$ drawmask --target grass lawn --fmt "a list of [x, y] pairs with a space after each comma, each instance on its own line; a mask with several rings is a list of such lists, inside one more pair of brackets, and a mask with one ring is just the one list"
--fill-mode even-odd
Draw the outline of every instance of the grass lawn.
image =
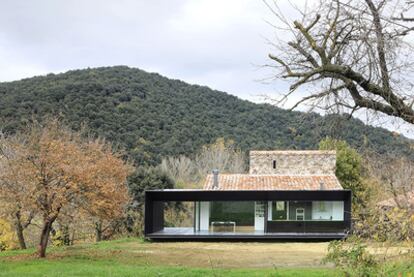
[[123, 276], [341, 276], [341, 274], [329, 265], [322, 265], [321, 261], [326, 253], [327, 243], [251, 243], [207, 242], [179, 242], [153, 243], [143, 242], [137, 239], [126, 239], [114, 241], [79, 245], [70, 247], [50, 248], [46, 259], [38, 259], [34, 254], [34, 249], [19, 251], [0, 252], [0, 276]]

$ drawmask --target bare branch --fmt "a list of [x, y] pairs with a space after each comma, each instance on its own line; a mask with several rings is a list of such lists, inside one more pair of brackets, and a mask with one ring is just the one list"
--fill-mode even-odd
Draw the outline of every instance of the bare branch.
[[[318, 86], [322, 89], [322, 94], [306, 90], [307, 95], [295, 104], [294, 108], [301, 104], [325, 105], [325, 109], [332, 109], [336, 107], [342, 107], [348, 110], [351, 115], [360, 108], [400, 118], [409, 123], [414, 124], [414, 112], [413, 108], [414, 98], [414, 57], [412, 53], [414, 47], [409, 40], [405, 40], [406, 36], [414, 27], [402, 24], [392, 19], [392, 15], [397, 11], [406, 12], [413, 4], [409, 7], [395, 5], [388, 1], [358, 0], [338, 0], [327, 6], [322, 0], [319, 5], [310, 10], [300, 13], [303, 17], [301, 21], [297, 20], [293, 21], [293, 37], [286, 41], [286, 46], [278, 43], [279, 52], [268, 56], [279, 65], [282, 72], [276, 77], [293, 80], [289, 92], [283, 95], [280, 103], [285, 101], [295, 91], [300, 87], [309, 85]], [[278, 18], [287, 18], [278, 14]]]

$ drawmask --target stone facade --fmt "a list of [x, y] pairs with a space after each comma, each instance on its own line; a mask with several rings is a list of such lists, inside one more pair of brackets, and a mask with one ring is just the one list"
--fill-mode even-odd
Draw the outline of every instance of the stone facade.
[[335, 174], [336, 160], [336, 151], [250, 151], [250, 168], [249, 173], [253, 175], [268, 175], [272, 174], [283, 175], [328, 175]]

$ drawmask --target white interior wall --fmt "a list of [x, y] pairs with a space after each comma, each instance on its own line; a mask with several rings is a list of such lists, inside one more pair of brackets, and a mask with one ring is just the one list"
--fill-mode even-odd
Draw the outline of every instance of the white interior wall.
[[[312, 204], [312, 220], [331, 220], [332, 214], [332, 203], [329, 201], [313, 201]], [[321, 209], [321, 205], [324, 205], [324, 209]]]
[[340, 220], [340, 221], [344, 220], [344, 202], [342, 201], [332, 201], [333, 206], [333, 210], [332, 217], [333, 215], [333, 220]]
[[207, 231], [209, 230], [209, 226], [210, 208], [210, 202], [199, 202], [200, 204], [200, 230], [203, 231]]

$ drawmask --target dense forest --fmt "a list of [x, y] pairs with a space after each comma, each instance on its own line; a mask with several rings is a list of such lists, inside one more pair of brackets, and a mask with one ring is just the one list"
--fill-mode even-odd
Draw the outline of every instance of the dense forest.
[[378, 153], [414, 157], [411, 140], [383, 129], [371, 127], [356, 119], [350, 119], [340, 116], [322, 116], [312, 113], [291, 112], [266, 104], [256, 104], [204, 86], [190, 85], [182, 81], [169, 79], [157, 74], [123, 66], [76, 70], [60, 74], [51, 74], [12, 82], [0, 83], [0, 125], [3, 132], [13, 133], [29, 121], [42, 118], [48, 115], [57, 115], [75, 129], [85, 123], [94, 134], [102, 136], [124, 149], [137, 164], [153, 165], [159, 163], [162, 156], [194, 153], [203, 145], [214, 142], [218, 137], [234, 140], [237, 146], [243, 150], [256, 149], [316, 149], [320, 140], [327, 136], [345, 140], [352, 146], [358, 149], [362, 147]]

